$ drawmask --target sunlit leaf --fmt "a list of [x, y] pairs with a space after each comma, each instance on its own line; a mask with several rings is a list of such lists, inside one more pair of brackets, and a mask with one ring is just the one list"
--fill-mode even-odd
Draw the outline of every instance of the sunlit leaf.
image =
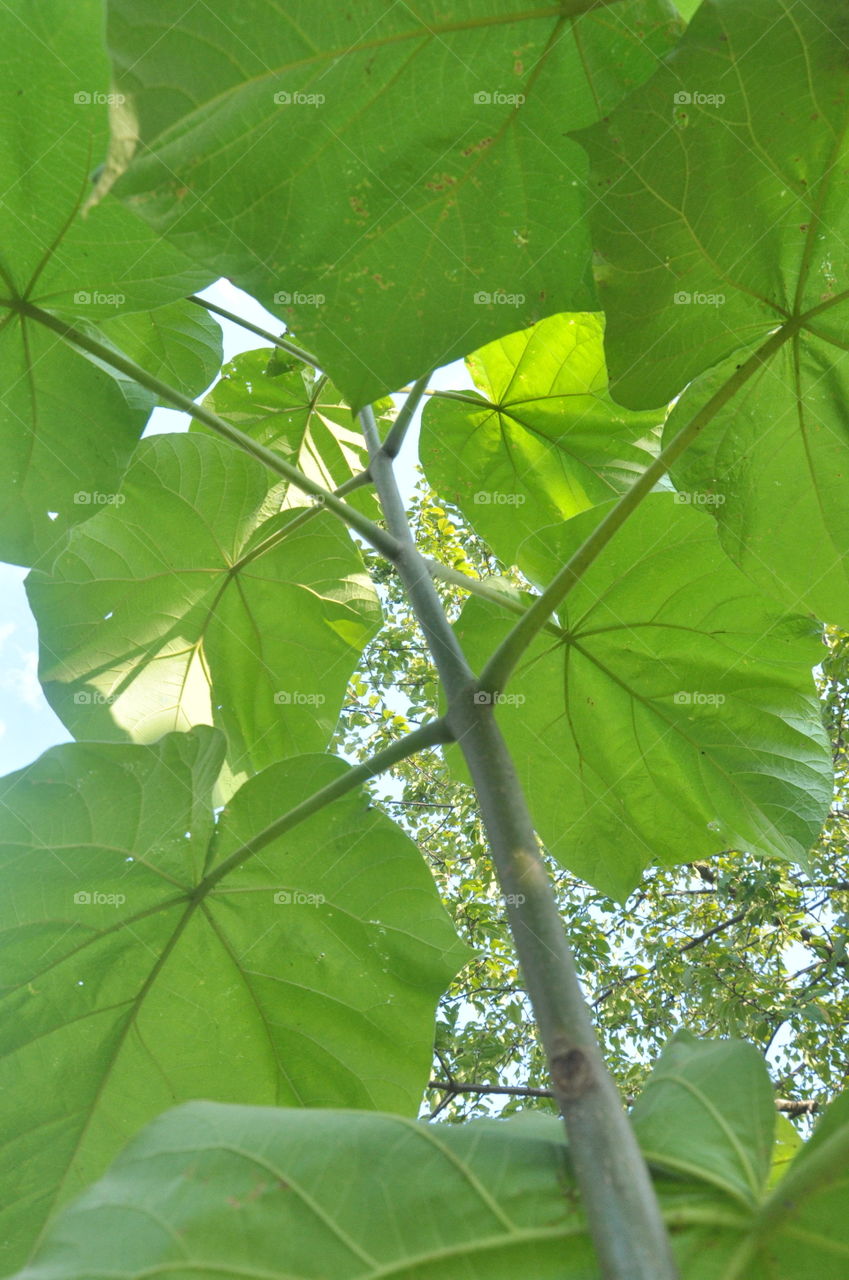
[[[221, 329], [210, 314], [195, 304], [180, 302], [151, 311], [122, 314], [101, 324], [101, 333], [111, 343], [146, 371], [184, 394], [194, 396], [205, 390], [217, 375], [222, 361]], [[172, 407], [169, 401], [162, 400], [168, 407]]]
[[158, 436], [142, 443], [118, 495], [74, 534], [49, 573], [35, 570], [28, 580], [29, 597], [40, 627], [41, 675], [49, 701], [75, 735], [151, 741], [167, 731], [206, 722], [219, 724], [229, 735], [229, 763], [235, 771], [259, 769], [285, 756], [324, 748], [332, 735], [347, 682], [362, 649], [379, 624], [379, 606], [357, 550], [340, 522], [324, 512], [289, 530], [298, 513], [280, 512], [281, 495], [260, 463], [215, 438], [192, 434]]
[[772, 1187], [776, 1185], [784, 1175], [789, 1165], [803, 1144], [803, 1139], [798, 1129], [787, 1116], [779, 1113], [776, 1117], [776, 1133], [771, 1162], [768, 1186]]
[[[823, 655], [817, 626], [804, 617], [786, 615], [768, 598], [759, 598], [721, 552], [711, 520], [668, 495], [650, 495], [571, 592], [552, 631], [544, 631], [528, 649], [496, 711], [529, 796], [532, 815], [547, 846], [561, 863], [613, 897], [625, 897], [646, 865], [673, 865], [734, 848], [803, 862], [819, 831], [831, 798], [831, 761], [809, 670]], [[465, 606], [457, 632], [478, 670], [512, 625], [511, 616], [475, 598]], [[566, 561], [605, 511], [580, 514], [564, 526], [559, 543], [561, 563]], [[547, 565], [552, 553], [549, 535], [540, 553]]]
[[651, 459], [651, 452], [636, 443], [662, 423], [664, 411], [633, 413], [614, 404], [607, 393], [602, 317], [586, 314], [555, 316], [491, 344], [470, 356], [466, 362], [482, 396], [432, 397], [422, 419], [421, 460], [429, 481], [443, 498], [456, 504], [504, 562], [522, 563], [522, 546], [529, 535], [552, 525], [556, 528], [566, 519], [625, 490]]
[[[367, 468], [368, 454], [361, 430], [352, 411], [335, 387], [309, 367], [266, 348], [240, 354], [223, 368], [222, 376], [203, 402], [219, 416], [264, 445], [276, 451], [325, 488], [333, 490]], [[372, 490], [363, 503], [357, 491], [349, 498], [375, 519], [379, 513]], [[383, 431], [395, 409], [389, 397], [374, 406]], [[311, 500], [293, 486], [289, 486], [282, 506], [303, 506]], [[204, 433], [210, 430], [197, 422], [190, 429]]]

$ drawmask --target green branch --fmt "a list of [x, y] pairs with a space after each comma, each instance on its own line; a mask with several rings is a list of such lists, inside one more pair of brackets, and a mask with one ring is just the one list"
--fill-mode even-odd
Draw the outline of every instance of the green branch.
[[[460, 1082], [449, 1078], [445, 1080], [431, 1079], [426, 1087], [427, 1090], [439, 1090], [454, 1096], [463, 1094], [554, 1099], [553, 1089], [531, 1086], [490, 1084], [475, 1082]], [[816, 1100], [797, 1100], [776, 1097], [774, 1103], [776, 1112], [794, 1116], [815, 1114], [820, 1108]], [[624, 1100], [627, 1106], [633, 1106], [637, 1099], [635, 1095], [627, 1095]]]
[[401, 547], [395, 562], [449, 699], [446, 721], [464, 757], [474, 785], [526, 985], [548, 1061], [553, 1091], [566, 1124], [572, 1158], [604, 1280], [675, 1280], [677, 1273], [651, 1178], [598, 1046], [552, 886], [541, 855], [519, 778], [488, 701], [478, 699], [479, 689], [435, 591], [429, 567], [414, 542], [390, 459], [383, 454], [371, 408], [359, 415], [370, 454], [370, 469], [389, 529]]
[[427, 393], [432, 398], [451, 400], [467, 403], [479, 408], [496, 408], [491, 402], [477, 393], [438, 389], [435, 389]]
[[404, 403], [386, 437], [381, 447], [382, 453], [391, 460], [395, 458], [400, 450], [416, 409], [424, 396], [431, 375], [427, 374], [414, 383], [406, 398]]
[[205, 309], [211, 313], [219, 316], [253, 333], [279, 349], [284, 351], [306, 364], [320, 371], [321, 367], [317, 359], [309, 353], [287, 339], [273, 334], [269, 331], [223, 308], [196, 295], [190, 295], [187, 300]]
[[[472, 577], [431, 557], [424, 557], [424, 562], [432, 576], [486, 601], [503, 608], [521, 617], [527, 613], [529, 608], [522, 600], [504, 590], [488, 585], [487, 581]], [[565, 634], [562, 628], [549, 619], [543, 629], [562, 640]]]
[[481, 675], [481, 687], [491, 692], [501, 691], [524, 652], [572, 589], [639, 505], [709, 422], [763, 366], [766, 361], [786, 342], [798, 326], [798, 321], [784, 326], [747, 359], [668, 444], [608, 513], [501, 643], [487, 663]]
[[445, 719], [438, 719], [410, 733], [350, 770], [297, 805], [243, 844], [204, 877], [198, 886], [193, 897], [198, 900], [206, 896], [212, 888], [233, 870], [269, 844], [335, 800], [417, 752], [450, 741], [451, 735]]
[[20, 302], [17, 307], [19, 312], [56, 333], [65, 340], [132, 379], [257, 459], [273, 472], [286, 478], [300, 490], [315, 498], [357, 532], [374, 548], [389, 559], [394, 560], [398, 551], [398, 544], [388, 533], [333, 493], [311, 479], [275, 452], [267, 448], [190, 398], [162, 381], [125, 356], [31, 303]]
[[423, 631], [449, 700], [471, 688], [475, 682], [473, 672], [468, 664], [453, 630], [448, 622], [428, 568], [414, 541], [394, 474], [392, 459], [383, 452], [372, 408], [368, 406], [360, 412], [359, 417], [370, 456], [369, 470], [381, 501], [387, 525], [398, 548], [394, 563], [403, 581], [418, 621]]

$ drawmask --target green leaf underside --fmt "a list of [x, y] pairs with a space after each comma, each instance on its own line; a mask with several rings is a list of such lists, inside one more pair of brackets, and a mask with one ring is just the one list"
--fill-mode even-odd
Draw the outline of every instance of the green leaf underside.
[[[0, 934], [5, 950], [0, 1069], [0, 1258], [3, 1275], [37, 1250], [25, 1280], [211, 1276], [258, 1280], [598, 1278], [559, 1125], [549, 1117], [441, 1128], [374, 1111], [414, 1113], [428, 1074], [435, 1002], [465, 957], [414, 843], [354, 791], [212, 883], [216, 868], [294, 805], [349, 771], [325, 751], [358, 657], [380, 624], [378, 599], [347, 530], [258, 463], [202, 429], [143, 442], [121, 482], [154, 398], [20, 314], [23, 299], [59, 312], [190, 396], [208, 386], [222, 358], [217, 324], [181, 298], [223, 271], [285, 317], [355, 406], [501, 333], [468, 361], [483, 396], [428, 404], [421, 445], [430, 481], [533, 584], [549, 581], [656, 450], [657, 404], [678, 396], [666, 442], [779, 326], [785, 342], [672, 468], [679, 495], [647, 498], [529, 649], [497, 710], [544, 841], [562, 864], [622, 899], [648, 864], [672, 865], [733, 848], [803, 862], [831, 802], [830, 756], [809, 671], [822, 655], [815, 616], [849, 626], [845, 337], [849, 282], [845, 136], [849, 91], [849, 17], [831, 0], [705, 0], [683, 44], [647, 83], [676, 31], [669, 0], [620, 0], [574, 21], [563, 4], [518, 11], [504, 0], [409, 6], [197, 5], [176, 26], [165, 0], [19, 4], [0, 14], [0, 361], [0, 458], [11, 499], [0, 516], [0, 555], [28, 564], [47, 695], [74, 734], [119, 740], [59, 747], [0, 783]], [[685, 1280], [844, 1280], [849, 1268], [847, 1103], [840, 1097], [802, 1150], [779, 1128], [763, 1060], [747, 1046], [678, 1036], [667, 1048], [633, 1111]], [[364, 467], [363, 439], [341, 392], [311, 371], [264, 350], [236, 358], [205, 403], [332, 489]], [[91, 169], [105, 153], [107, 68], [101, 49], [104, 7], [127, 108], [120, 124], [129, 161], [138, 109], [143, 147], [114, 197], [91, 207]], [[551, 312], [597, 305], [585, 222], [587, 159], [589, 148], [613, 391], [629, 409], [609, 398], [598, 316]], [[515, 620], [473, 598], [456, 626], [477, 671]], [[377, 519], [374, 493], [360, 488], [351, 501]], [[224, 767], [230, 804], [215, 807]]]
[[[132, 1222], [134, 1231], [121, 1258], [129, 1278], [150, 1266], [201, 1271], [210, 1263], [226, 1280], [247, 1274], [286, 1279], [341, 1277], [445, 1280], [459, 1275], [513, 1280], [519, 1271], [537, 1277], [595, 1280], [597, 1269], [574, 1194], [558, 1122], [550, 1118], [433, 1127], [396, 1117], [334, 1113], [282, 1112], [194, 1103], [163, 1116], [140, 1137], [102, 1183], [57, 1222], [50, 1252], [21, 1274], [28, 1279], [106, 1274], [114, 1264], [118, 1239]], [[739, 1217], [728, 1205], [708, 1200], [707, 1216], [724, 1246], [728, 1225]], [[693, 1203], [693, 1192], [673, 1196], [675, 1203]]]
[[244, 785], [215, 824], [209, 795], [224, 752], [220, 734], [203, 728], [166, 737], [154, 747], [119, 744], [72, 744], [52, 749], [33, 765], [3, 780], [0, 813], [5, 961], [2, 1067], [4, 1119], [2, 1229], [7, 1267], [19, 1265], [53, 1205], [88, 1184], [138, 1128], [175, 1101], [196, 1097], [271, 1105], [376, 1107], [404, 1112], [415, 1109], [429, 1069], [434, 1003], [465, 957], [414, 844], [355, 791], [333, 803], [226, 875], [205, 897], [194, 892], [207, 872], [285, 811], [349, 768], [330, 756], [306, 756], [275, 766]]
[[[240, 354], [222, 370], [222, 376], [203, 403], [216, 414], [268, 448], [273, 449], [326, 489], [333, 490], [368, 467], [368, 452], [355, 415], [332, 384], [308, 367], [265, 348]], [[372, 518], [379, 519], [379, 508], [372, 490], [355, 491], [348, 499]], [[374, 406], [382, 433], [395, 409], [389, 397]], [[282, 503], [284, 507], [304, 505], [310, 499], [291, 485]], [[210, 433], [201, 423], [193, 423], [191, 430], [206, 434]]]
[[744, 356], [731, 353], [760, 344], [773, 329], [784, 325], [787, 340], [758, 375], [716, 416], [673, 473], [680, 487], [700, 494], [718, 519], [725, 548], [755, 582], [794, 609], [803, 608], [844, 627], [849, 624], [847, 489], [849, 438], [846, 424], [849, 231], [846, 136], [849, 116], [849, 14], [828, 0], [793, 5], [766, 0], [705, 0], [674, 57], [602, 124], [581, 135], [591, 155], [596, 202], [591, 215], [600, 252], [599, 289], [608, 316], [607, 352], [614, 394], [626, 404], [643, 407], [674, 395], [710, 366], [718, 366], [692, 386], [668, 422], [670, 435], [727, 380]]
[[[674, 482], [715, 517], [724, 549], [755, 584], [791, 609], [807, 611], [835, 625], [849, 628], [849, 437], [845, 408], [849, 391], [849, 359], [813, 337], [789, 341], [696, 440], [673, 470]], [[732, 358], [695, 380], [670, 415], [666, 435], [670, 437], [733, 372], [736, 361]]]
[[351, 9], [300, 0], [281, 9], [261, 0], [239, 10], [217, 3], [194, 7], [177, 26], [166, 0], [139, 6], [112, 0], [108, 35], [122, 92], [131, 94], [139, 116], [143, 149], [115, 191], [177, 244], [202, 261], [212, 255], [224, 273], [293, 323], [303, 344], [318, 355], [355, 408], [498, 335], [554, 312], [592, 306], [589, 242], [582, 224], [587, 161], [565, 131], [589, 124], [648, 76], [677, 33], [679, 19], [666, 0], [630, 0], [571, 21], [555, 3], [524, 10], [507, 0], [455, 0], [447, 7], [430, 0], [414, 10], [370, 0]]
[[710, 1181], [744, 1204], [755, 1205], [762, 1195], [771, 1166], [776, 1116], [773, 1093], [761, 1053], [753, 1046], [741, 1041], [700, 1040], [683, 1031], [667, 1046], [633, 1109], [633, 1122], [644, 1153], [652, 1163], [696, 1179]]
[[[822, 654], [818, 628], [808, 618], [784, 615], [769, 599], [759, 599], [721, 553], [711, 521], [669, 494], [649, 496], [570, 594], [560, 618], [561, 639], [547, 631], [530, 646], [497, 711], [543, 841], [562, 864], [613, 897], [625, 897], [646, 865], [672, 865], [734, 848], [801, 861], [817, 836], [832, 796], [830, 756], [809, 671]], [[478, 670], [511, 625], [500, 611], [476, 599], [468, 602], [457, 625], [460, 639]], [[604, 513], [604, 508], [578, 516], [564, 526], [557, 551], [564, 563]], [[553, 549], [549, 533], [540, 554], [547, 563]]]
[[142, 442], [117, 499], [75, 532], [49, 573], [33, 571], [26, 586], [40, 629], [41, 677], [49, 701], [74, 735], [151, 741], [170, 730], [214, 722], [228, 733], [228, 761], [234, 771], [259, 769], [285, 756], [324, 748], [332, 735], [348, 681], [363, 647], [379, 627], [379, 606], [357, 550], [341, 523], [324, 512], [287, 534], [293, 512], [279, 512], [282, 496], [260, 463], [215, 438], [192, 434], [160, 436]]
[[0, 394], [0, 468], [4, 477], [3, 500], [0, 504], [0, 558], [22, 564], [50, 563], [70, 524], [85, 518], [97, 503], [111, 500], [150, 411], [141, 398], [133, 406], [110, 375], [63, 344], [52, 334], [29, 321], [0, 327], [0, 359], [4, 381]]
[[41, 334], [15, 310], [20, 299], [91, 321], [116, 316], [121, 310], [144, 310], [166, 304], [209, 282], [210, 271], [192, 264], [117, 202], [80, 212], [91, 189], [90, 174], [108, 146], [109, 67], [102, 49], [102, 5], [92, 0], [68, 6], [60, 0], [46, 0], [42, 5], [7, 5], [0, 14], [0, 172], [3, 192], [0, 217], [0, 349], [4, 373], [0, 410], [0, 455], [6, 486], [0, 529], [0, 556], [29, 565], [49, 556], [64, 526], [88, 516], [85, 504], [73, 500], [78, 491], [112, 494], [146, 420], [92, 372], [88, 360], [62, 352], [56, 336]]
[[772, 1189], [785, 1174], [789, 1165], [803, 1144], [803, 1140], [799, 1131], [793, 1123], [786, 1115], [778, 1113], [775, 1118], [776, 1122], [776, 1132], [775, 1143], [772, 1154], [768, 1186]]
[[[135, 1140], [103, 1179], [57, 1220], [42, 1251], [18, 1280], [84, 1280], [113, 1274], [118, 1257], [127, 1280], [160, 1271], [174, 1277], [208, 1272], [229, 1280], [251, 1275], [286, 1280], [324, 1280], [328, 1276], [365, 1280], [453, 1280], [458, 1276], [513, 1280], [520, 1273], [544, 1280], [597, 1280], [598, 1272], [579, 1209], [559, 1122], [552, 1117], [524, 1115], [505, 1122], [480, 1120], [461, 1126], [432, 1126], [395, 1117], [334, 1112], [279, 1111], [195, 1102], [161, 1116]], [[801, 1191], [773, 1229], [768, 1200], [761, 1213], [748, 1211], [703, 1181], [656, 1176], [656, 1186], [683, 1280], [796, 1280], [811, 1276], [840, 1280], [849, 1243], [846, 1214], [833, 1211], [845, 1181], [833, 1163], [801, 1179]]]
[[[101, 323], [101, 333], [122, 352], [146, 371], [186, 395], [195, 396], [204, 391], [218, 374], [222, 360], [222, 340], [220, 327], [210, 314], [197, 305], [185, 300], [152, 311], [123, 314]], [[173, 407], [169, 401], [162, 401], [168, 407]]]
[[468, 358], [467, 365], [483, 398], [481, 404], [434, 396], [424, 410], [420, 448], [422, 464], [431, 485], [445, 499], [457, 505], [504, 562], [522, 564], [521, 546], [529, 536], [623, 492], [651, 460], [650, 452], [637, 444], [663, 421], [664, 410], [635, 413], [615, 405], [609, 398], [604, 360], [602, 318], [593, 314], [552, 316], [533, 327], [490, 344]]

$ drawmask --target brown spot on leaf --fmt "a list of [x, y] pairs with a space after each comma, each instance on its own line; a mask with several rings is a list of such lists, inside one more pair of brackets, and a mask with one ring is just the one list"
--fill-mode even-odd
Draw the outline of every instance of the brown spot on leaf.
[[427, 190], [436, 191], [443, 191], [456, 184], [457, 180], [453, 175], [446, 173], [436, 175], [429, 181], [425, 185]]
[[471, 145], [463, 149], [461, 155], [467, 156], [484, 151], [493, 143], [494, 137], [486, 137]]

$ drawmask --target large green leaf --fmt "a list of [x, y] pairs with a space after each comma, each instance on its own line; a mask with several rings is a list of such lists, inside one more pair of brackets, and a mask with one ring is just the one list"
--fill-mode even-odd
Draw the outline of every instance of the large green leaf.
[[733, 1040], [701, 1040], [683, 1031], [665, 1048], [633, 1110], [633, 1123], [644, 1154], [652, 1163], [689, 1177], [707, 1179], [746, 1204], [756, 1204], [762, 1195], [771, 1166], [776, 1116], [773, 1090], [760, 1052], [753, 1045]]
[[121, 90], [133, 97], [143, 148], [117, 189], [131, 206], [202, 262], [213, 256], [221, 271], [294, 323], [302, 342], [319, 355], [354, 408], [483, 342], [550, 313], [592, 305], [589, 242], [583, 223], [586, 159], [565, 131], [590, 123], [649, 75], [678, 30], [678, 16], [667, 0], [632, 0], [571, 20], [568, 5], [518, 6], [510, 0], [427, 0], [414, 8], [369, 0], [345, 7], [328, 0], [295, 0], [284, 7], [262, 0], [234, 7], [217, 0], [190, 8], [176, 24], [169, 0], [148, 0], [142, 13], [133, 0], [111, 0], [109, 34]]
[[229, 763], [235, 771], [259, 769], [287, 755], [324, 748], [332, 735], [348, 681], [364, 645], [380, 625], [379, 606], [358, 552], [340, 521], [324, 512], [287, 533], [293, 512], [279, 512], [281, 497], [260, 463], [223, 442], [200, 434], [163, 435], [142, 442], [115, 502], [76, 530], [49, 572], [33, 571], [26, 587], [40, 628], [41, 678], [49, 701], [75, 736], [153, 740], [168, 730], [215, 722], [229, 735]]
[[849, 34], [849, 14], [829, 0], [777, 7], [773, 0], [705, 0], [672, 57], [603, 122], [580, 135], [590, 152], [597, 198], [591, 210], [600, 254], [599, 285], [607, 316], [607, 351], [612, 387], [624, 403], [646, 407], [672, 398], [696, 374], [790, 320], [817, 309], [813, 328], [838, 341], [845, 327], [849, 224], [846, 206], [847, 178], [842, 159], [849, 108], [849, 65], [842, 53]]
[[[561, 863], [612, 896], [625, 896], [647, 864], [677, 864], [734, 848], [801, 861], [819, 833], [831, 799], [831, 761], [809, 670], [822, 656], [818, 627], [808, 618], [784, 615], [772, 601], [758, 597], [722, 553], [711, 520], [667, 494], [649, 496], [572, 591], [561, 612], [556, 633], [543, 632], [525, 654], [497, 713], [527, 791], [538, 831]], [[472, 665], [479, 669], [513, 623], [511, 616], [475, 598], [466, 605], [457, 628]], [[562, 563], [578, 548], [607, 508], [576, 516], [563, 527], [558, 546]], [[553, 543], [547, 530], [541, 556], [548, 565]]]
[[430, 1065], [434, 1004], [465, 955], [413, 842], [354, 791], [267, 846], [213, 885], [204, 880], [227, 856], [301, 800], [345, 773], [349, 766], [327, 755], [302, 757], [274, 767], [246, 783], [216, 822], [210, 794], [224, 751], [219, 733], [203, 728], [166, 737], [154, 747], [125, 744], [72, 744], [56, 748], [0, 784], [0, 850], [4, 971], [0, 1073], [4, 1111], [0, 1227], [6, 1268], [19, 1264], [53, 1206], [95, 1178], [129, 1136], [172, 1102], [199, 1096], [227, 1101], [311, 1107], [344, 1106], [414, 1112]]
[[[224, 1280], [253, 1276], [324, 1280], [329, 1276], [365, 1280], [513, 1279], [523, 1273], [544, 1280], [598, 1280], [598, 1271], [579, 1204], [560, 1123], [552, 1116], [528, 1113], [510, 1120], [436, 1126], [388, 1115], [258, 1108], [196, 1101], [162, 1115], [137, 1136], [104, 1177], [58, 1217], [21, 1280], [84, 1280], [117, 1274], [135, 1280], [151, 1275], [214, 1275]], [[705, 1168], [680, 1165], [672, 1176], [655, 1169], [655, 1183], [683, 1280], [843, 1280], [849, 1249], [849, 1221], [845, 1213], [849, 1127], [839, 1101], [811, 1142], [801, 1148], [774, 1193], [763, 1199], [763, 1176], [769, 1163], [770, 1087], [762, 1059], [741, 1043], [677, 1039], [665, 1053], [638, 1109], [637, 1128], [650, 1161], [659, 1133], [670, 1152], [696, 1153], [696, 1135], [713, 1116]], [[743, 1196], [735, 1178], [747, 1166], [753, 1177]]]
[[778, 6], [771, 0], [705, 0], [674, 57], [605, 122], [582, 135], [591, 153], [597, 199], [592, 215], [601, 256], [599, 287], [608, 317], [607, 350], [614, 394], [631, 406], [647, 406], [679, 393], [694, 376], [726, 359], [687, 395], [669, 424], [671, 432], [734, 373], [746, 350], [780, 328], [785, 339], [754, 379], [721, 410], [677, 471], [678, 484], [712, 502], [727, 550], [755, 580], [794, 608], [804, 606], [830, 621], [849, 626], [847, 486], [849, 447], [845, 408], [849, 376], [846, 335], [849, 312], [849, 187], [846, 142], [849, 119], [849, 12], [829, 0]]
[[[538, 1280], [598, 1280], [598, 1269], [576, 1198], [560, 1122], [544, 1116], [437, 1126], [387, 1116], [334, 1112], [314, 1113], [192, 1103], [159, 1118], [135, 1140], [100, 1182], [59, 1217], [34, 1263], [20, 1274], [20, 1280], [86, 1280], [120, 1271], [129, 1280], [156, 1273], [170, 1276], [211, 1275], [227, 1280], [256, 1276], [304, 1280], [380, 1280], [513, 1280], [523, 1274]], [[675, 1232], [676, 1252], [689, 1280], [688, 1261], [698, 1260], [708, 1237], [713, 1268], [699, 1271], [700, 1280], [712, 1280], [737, 1243], [748, 1219], [706, 1188], [663, 1183], [661, 1193]]]
[[555, 315], [531, 328], [492, 343], [467, 358], [468, 368], [483, 396], [432, 397], [422, 415], [421, 461], [431, 486], [445, 499], [456, 504], [504, 562], [522, 564], [521, 547], [529, 535], [549, 525], [559, 526], [564, 520], [621, 492], [650, 461], [650, 453], [636, 443], [663, 422], [664, 411], [633, 413], [614, 404], [607, 393], [602, 318], [592, 314]]
[[[559, 1120], [530, 1112], [509, 1120], [438, 1127], [386, 1115], [293, 1111], [194, 1102], [161, 1116], [135, 1139], [100, 1182], [61, 1214], [22, 1280], [84, 1280], [113, 1273], [118, 1259], [128, 1280], [159, 1272], [176, 1275], [212, 1270], [224, 1280], [237, 1280], [247, 1274], [322, 1279], [326, 1276], [445, 1280], [457, 1276], [514, 1278], [520, 1270], [545, 1280], [597, 1280], [598, 1273], [580, 1210]], [[635, 1129], [653, 1172], [683, 1280], [796, 1280], [811, 1276], [840, 1280], [849, 1244], [845, 1202], [849, 1133], [843, 1098], [830, 1108], [812, 1140], [798, 1151], [779, 1187], [764, 1200], [772, 1150], [773, 1100], [764, 1061], [750, 1046], [735, 1041], [702, 1041], [681, 1034], [666, 1048], [634, 1110]]]
[[30, 565], [54, 546], [64, 526], [90, 514], [76, 493], [113, 494], [147, 415], [129, 407], [120, 392], [82, 356], [64, 349], [56, 337], [19, 316], [20, 300], [91, 321], [166, 304], [210, 280], [210, 271], [191, 264], [174, 247], [166, 245], [139, 219], [115, 202], [81, 215], [91, 184], [88, 176], [107, 145], [109, 68], [102, 46], [102, 7], [98, 0], [83, 0], [70, 6], [61, 0], [46, 0], [36, 6], [16, 0], [0, 9], [0, 179], [0, 358], [4, 370], [0, 400], [0, 463], [6, 492], [0, 523], [0, 556]]

